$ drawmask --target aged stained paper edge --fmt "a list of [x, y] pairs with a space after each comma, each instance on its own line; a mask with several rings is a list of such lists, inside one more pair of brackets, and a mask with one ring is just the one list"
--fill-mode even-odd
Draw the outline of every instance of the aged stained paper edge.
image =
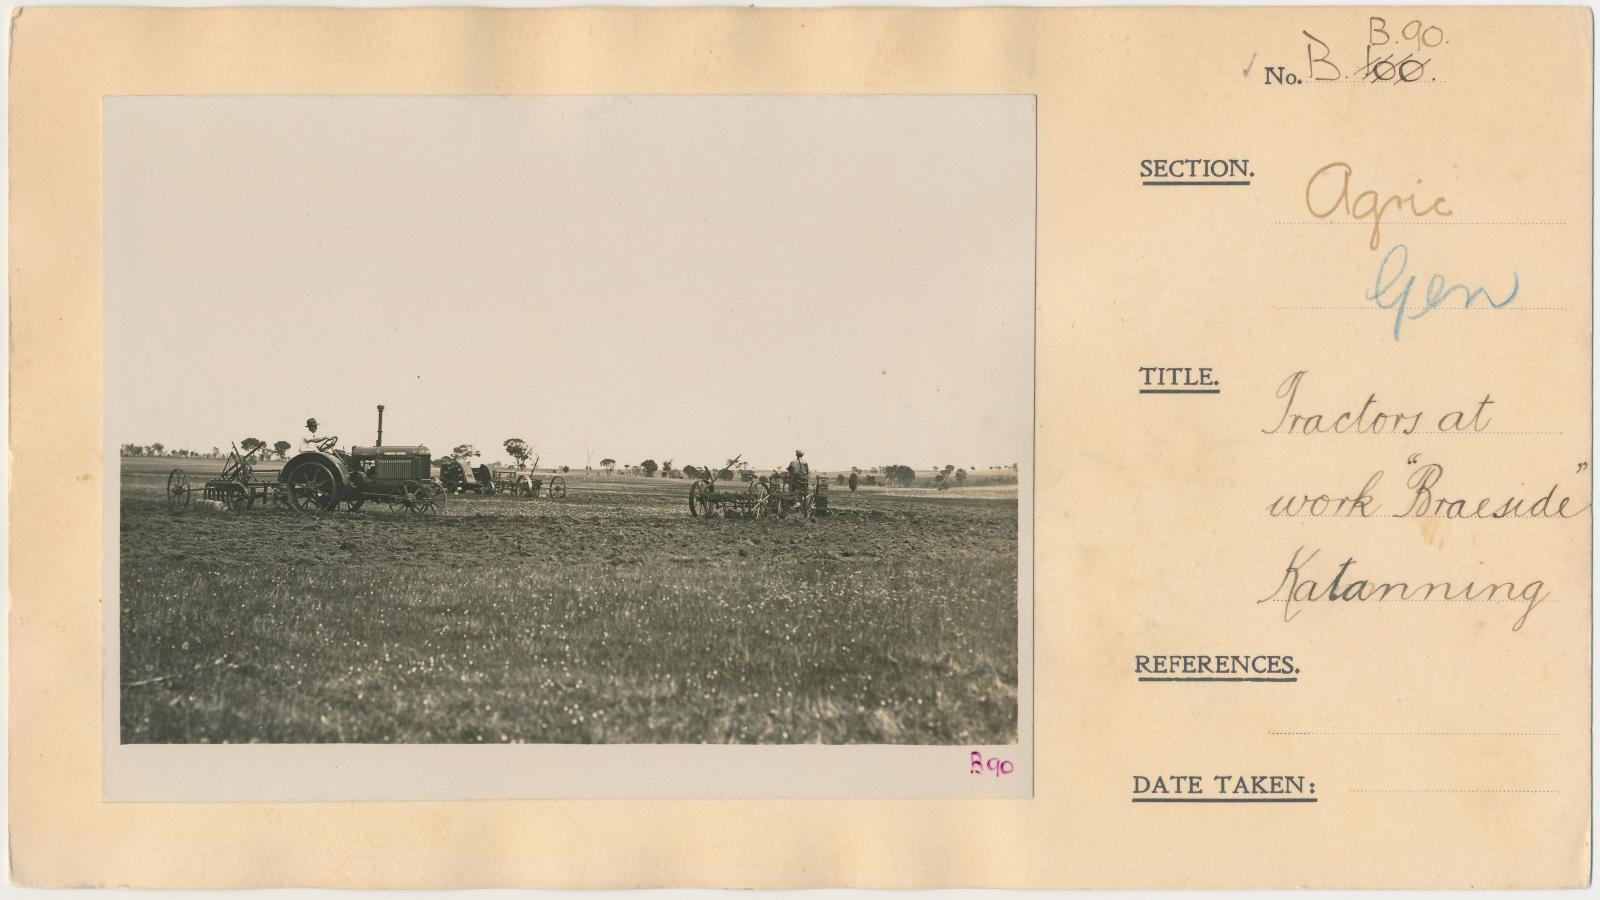
[[[806, 92], [1033, 93], [1054, 117], [1042, 126], [1041, 164], [1064, 151], [1061, 110], [1079, 101], [1071, 67], [1041, 51], [1099, 15], [1126, 29], [1160, 19], [1162, 11], [555, 11], [29, 10], [13, 20], [13, 347], [13, 483], [12, 612], [11, 854], [14, 879], [40, 885], [426, 887], [824, 886], [933, 887], [1295, 886], [1309, 882], [1251, 847], [1188, 869], [1127, 867], [1110, 873], [1094, 863], [1118, 841], [1086, 822], [1071, 793], [1089, 714], [1050, 679], [1074, 674], [1064, 610], [1043, 604], [1036, 637], [1040, 709], [1059, 701], [1068, 713], [1038, 720], [1037, 796], [1033, 801], [703, 801], [230, 805], [204, 806], [99, 803], [99, 672], [74, 660], [98, 660], [98, 612], [81, 601], [97, 594], [99, 471], [99, 390], [98, 98], [109, 93], [480, 93]], [[1040, 459], [1071, 449], [1048, 430], [1064, 421], [1068, 316], [1054, 316], [1039, 333]], [[1046, 177], [1041, 185], [1040, 252], [1051, 253], [1070, 231], [1058, 184]], [[1439, 876], [1351, 871], [1317, 886], [1446, 886]], [[1040, 308], [1063, 303], [1066, 290], [1055, 263], [1041, 266]], [[1068, 560], [1039, 560], [1040, 597], [1067, 586]], [[1505, 875], [1506, 886], [1570, 884], [1564, 869]], [[467, 72], [454, 65], [488, 41], [506, 64]], [[1039, 546], [1070, 546], [1061, 521], [1040, 521]], [[1037, 487], [1042, 507], [1069, 494], [1061, 479], [1047, 476]], [[1543, 11], [1574, 26], [1589, 30], [1583, 11]]]
[[[365, 75], [358, 74], [354, 81], [346, 80], [344, 86], [330, 90], [329, 83], [321, 75], [308, 77], [316, 66], [307, 64], [310, 60], [302, 58], [298, 64], [294, 60], [296, 50], [290, 50], [287, 55], [279, 57], [274, 64], [263, 67], [245, 66], [237, 70], [210, 65], [212, 59], [226, 59], [229, 54], [237, 50], [236, 41], [258, 45], [258, 50], [273, 45], [272, 33], [289, 34], [314, 34], [334, 48], [347, 42], [340, 36], [347, 34], [353, 36], [371, 24], [363, 19], [360, 23], [347, 12], [330, 11], [307, 16], [300, 14], [290, 16], [272, 15], [265, 17], [242, 11], [235, 11], [209, 16], [213, 24], [224, 19], [222, 31], [227, 34], [222, 43], [211, 51], [200, 49], [206, 42], [202, 40], [199, 44], [179, 36], [191, 27], [200, 21], [183, 13], [171, 14], [158, 12], [123, 10], [88, 10], [62, 11], [29, 9], [19, 13], [13, 23], [21, 36], [17, 46], [24, 49], [14, 68], [17, 90], [12, 115], [19, 132], [31, 132], [40, 138], [39, 144], [69, 143], [77, 146], [79, 141], [88, 140], [98, 147], [98, 115], [100, 103], [105, 96], [150, 93], [192, 93], [196, 94], [219, 93], [295, 93], [299, 92], [353, 94], [382, 93], [438, 93], [487, 94], [507, 92], [513, 90], [498, 84], [471, 83], [459, 81], [453, 84], [442, 82], [431, 88], [420, 83], [383, 87], [379, 85], [383, 78], [371, 79], [376, 70], [368, 69]], [[83, 412], [82, 421], [74, 421], [79, 430], [69, 436], [56, 435], [40, 441], [40, 445], [47, 444], [57, 447], [72, 446], [85, 449], [99, 446], [101, 442], [98, 436], [98, 416], [93, 415], [93, 411], [81, 398], [98, 397], [100, 377], [98, 366], [99, 328], [98, 237], [95, 238], [95, 249], [82, 258], [82, 265], [73, 267], [69, 272], [58, 273], [61, 280], [52, 279], [52, 289], [68, 279], [76, 279], [71, 295], [81, 299], [85, 302], [72, 304], [72, 316], [78, 320], [75, 328], [53, 334], [52, 338], [60, 338], [73, 345], [72, 358], [83, 360], [86, 364], [79, 373], [67, 373], [60, 364], [60, 355], [52, 359], [51, 372], [54, 391], [47, 405], [57, 411], [57, 415], [39, 423], [40, 432], [60, 425], [59, 412], [67, 408]], [[185, 23], [167, 34], [187, 50], [175, 53], [175, 58], [182, 61], [179, 68], [187, 72], [164, 72], [157, 74], [146, 70], [142, 75], [154, 75], [153, 80], [140, 77], [126, 81], [115, 77], [102, 80], [96, 76], [65, 78], [42, 77], [34, 81], [28, 80], [32, 70], [24, 48], [41, 46], [40, 42], [30, 42], [30, 26], [37, 22], [41, 31], [54, 31], [58, 26], [61, 30], [57, 34], [70, 35], [66, 45], [53, 48], [58, 52], [65, 49], [67, 55], [83, 54], [87, 58], [103, 60], [116, 55], [117, 50], [108, 48], [124, 48], [138, 53], [141, 40], [148, 40], [149, 34], [140, 35], [141, 29], [137, 26], [125, 31], [120, 26], [125, 23], [132, 24], [134, 20], [127, 17], [130, 12], [137, 19], [144, 19], [147, 14], [153, 19], [162, 19], [164, 24], [181, 20]], [[123, 866], [133, 861], [133, 856], [118, 860], [114, 859], [116, 852], [108, 847], [109, 855], [96, 861], [81, 853], [87, 845], [81, 845], [75, 850], [68, 850], [74, 842], [60, 843], [52, 840], [50, 852], [60, 863], [69, 865], [67, 876], [53, 876], [46, 874], [49, 868], [47, 862], [42, 871], [38, 864], [30, 864], [31, 854], [21, 845], [33, 843], [30, 833], [38, 834], [29, 825], [26, 809], [27, 783], [43, 786], [35, 777], [23, 777], [21, 771], [16, 770], [18, 775], [16, 782], [18, 789], [14, 795], [13, 842], [14, 878], [33, 883], [60, 883], [59, 878], [71, 883], [141, 883], [137, 877], [130, 877]], [[17, 185], [23, 189], [18, 191], [14, 212], [19, 226], [14, 233], [29, 234], [14, 247], [18, 259], [43, 259], [45, 254], [29, 244], [29, 240], [52, 230], [52, 225], [72, 232], [75, 237], [88, 237], [76, 227], [87, 224], [98, 233], [99, 180], [96, 174], [99, 166], [99, 152], [84, 152], [79, 161], [86, 164], [81, 172], [86, 178], [75, 184], [83, 190], [77, 191], [77, 203], [53, 204], [56, 209], [93, 210], [93, 216], [84, 218], [73, 217], [68, 221], [43, 222], [39, 215], [42, 211], [29, 203], [30, 196], [43, 197], [47, 194], [59, 201], [63, 198], [63, 191], [39, 189], [38, 193], [31, 193], [26, 189], [32, 185], [42, 184], [42, 180], [28, 176], [28, 148], [20, 145], [16, 149], [14, 168]], [[31, 371], [30, 358], [52, 357], [49, 340], [36, 334], [30, 336], [23, 324], [27, 320], [28, 298], [35, 295], [28, 293], [29, 282], [26, 275], [19, 275], [15, 283], [19, 300], [16, 316], [18, 321], [18, 346], [26, 351], [37, 348], [39, 354], [28, 353], [17, 358], [16, 380], [20, 388], [16, 407], [14, 441], [19, 461], [25, 471], [28, 465], [29, 449], [34, 445], [33, 422], [28, 415], [29, 400], [35, 383], [28, 378]], [[389, 15], [384, 16], [394, 26], [393, 39], [404, 41], [415, 41], [435, 37], [442, 22], [445, 32], [451, 31], [454, 25], [458, 36], [470, 44], [474, 13], [422, 11], [415, 14]], [[629, 875], [612, 867], [606, 867], [611, 870], [597, 882], [588, 878], [564, 882], [569, 886], [607, 884], [695, 884], [741, 883], [742, 879], [708, 878], [705, 873], [705, 865], [710, 861], [701, 853], [676, 853], [669, 856], [677, 859], [684, 869], [675, 875], [669, 875], [659, 880]], [[288, 877], [288, 883], [321, 884], [340, 883], [339, 877], [325, 870], [319, 874], [299, 876], [292, 872], [285, 873], [281, 863], [269, 866], [259, 857], [257, 862], [242, 858], [238, 861], [247, 867], [234, 869], [223, 877], [227, 884], [271, 884]], [[53, 106], [64, 99], [73, 104], [74, 114], [71, 118], [70, 129], [52, 133], [46, 128], [34, 128], [29, 125], [30, 113], [40, 110], [39, 101]], [[661, 89], [655, 87], [661, 73], [653, 72], [643, 80], [635, 79], [631, 90], [598, 85], [580, 90], [566, 89], [554, 90], [549, 87], [541, 87], [537, 75], [529, 84], [514, 90], [526, 93], [576, 93], [590, 91], [597, 93], [647, 93]], [[500, 880], [503, 876], [490, 876], [485, 880], [482, 867], [477, 865], [462, 865], [458, 871], [449, 875], [429, 875], [429, 880], [438, 885], [452, 884], [461, 885], [512, 883]], [[74, 772], [70, 779], [71, 784], [87, 789], [82, 799], [87, 799], [90, 792], [99, 793], [100, 772], [96, 772], [91, 776], [88, 770], [77, 767], [86, 760], [77, 759], [76, 754], [54, 754], [53, 767], [71, 765]], [[595, 22], [614, 17], [601, 13], [579, 13], [574, 15], [558, 15], [557, 31], [586, 30]], [[109, 806], [98, 808], [102, 812], [110, 812], [112, 819], [137, 819], [149, 816], [165, 817], [162, 807], [142, 805], [128, 805], [122, 813]], [[58, 746], [76, 745], [79, 739], [99, 730], [99, 725], [89, 728], [89, 723], [73, 721], [69, 727], [72, 737], [66, 737], [59, 734], [52, 737]], [[17, 704], [16, 717], [19, 726], [13, 734], [14, 746], [21, 753], [21, 747], [28, 739], [28, 714], [26, 701]], [[528, 873], [517, 879], [526, 883], [563, 883], [557, 872], [561, 866], [550, 867], [548, 863], [540, 866], [541, 874]], [[696, 23], [690, 20], [703, 17], [696, 14], [685, 14], [680, 17], [681, 25], [691, 27], [675, 29], [682, 31], [683, 39], [669, 42], [687, 47], [695, 41], [693, 35]], [[79, 474], [83, 476], [75, 480], [74, 485], [98, 490], [104, 481], [97, 482], [93, 474], [98, 468], [103, 474], [108, 471], [96, 464]], [[52, 814], [60, 815], [67, 800], [55, 790], [41, 791], [40, 799], [50, 805]], [[12, 658], [17, 660], [19, 672], [26, 671], [25, 658], [27, 654], [20, 646], [28, 635], [29, 622], [25, 622], [16, 630], [19, 640], [19, 648]], [[27, 565], [20, 560], [27, 551], [19, 541], [16, 552], [19, 560], [18, 577], [15, 581], [17, 594], [23, 594]], [[327, 806], [314, 807], [308, 806], [302, 810], [285, 809], [292, 819], [306, 816], [317, 817], [329, 810]], [[163, 807], [182, 817], [202, 812], [201, 819], [211, 815], [202, 807], [176, 807], [170, 804]], [[30, 521], [28, 499], [19, 495], [14, 508], [17, 520]], [[354, 60], [336, 61], [333, 54], [329, 54], [325, 62], [335, 67], [346, 66], [352, 75], [365, 67], [360, 64], [350, 65]], [[79, 535], [75, 529], [62, 522], [61, 527], [52, 542], [68, 541]], [[286, 72], [297, 72], [293, 80], [299, 80], [298, 84], [286, 84], [268, 71], [276, 66], [280, 75]], [[181, 853], [176, 849], [184, 842], [175, 839], [173, 857], [166, 860], [168, 864], [176, 862], [181, 858], [194, 858], [186, 852]], [[63, 628], [52, 635], [54, 639], [75, 641], [80, 637]], [[387, 816], [399, 813], [393, 804], [380, 807], [368, 807], [374, 812]], [[159, 876], [156, 883], [177, 884], [185, 883], [183, 877], [170, 875]], [[1006, 788], [1001, 795], [1013, 795], [1018, 787], [1025, 791], [1031, 786], [1027, 783], [1020, 782]], [[79, 549], [75, 558], [85, 559], [100, 551], [86, 546]], [[452, 803], [447, 806], [461, 813], [470, 813], [472, 807], [464, 803]], [[379, 875], [379, 883], [407, 884], [412, 882]], [[709, 91], [706, 87], [698, 88], [675, 87], [664, 89], [674, 92]], [[246, 77], [252, 84], [244, 85], [231, 81], [235, 75], [246, 74], [247, 69], [250, 73]], [[604, 823], [612, 817], [601, 808], [595, 811], [599, 817], [598, 822]], [[24, 683], [31, 682], [36, 686], [37, 679], [18, 678], [19, 700]], [[105, 865], [106, 875], [100, 876], [87, 874], [101, 865]], [[241, 805], [236, 809], [247, 818], [251, 815], [251, 807]], [[558, 813], [561, 819], [566, 819], [574, 813], [569, 804], [565, 811]], [[758, 805], [781, 808], [782, 802], [763, 801]], [[554, 836], [546, 832], [538, 843], [548, 844]], [[58, 669], [54, 674], [65, 675], [75, 681], [78, 672], [63, 673]], [[79, 66], [74, 66], [76, 76], [87, 74], [87, 70]], [[536, 16], [522, 20], [533, 25], [541, 24]], [[599, 62], [594, 68], [601, 71], [614, 67]], [[332, 852], [339, 852], [333, 841], [328, 843], [325, 848]], [[455, 55], [452, 51], [444, 51], [440, 59], [445, 60]], [[359, 883], [374, 883], [366, 878], [349, 881], [353, 885]], [[211, 76], [224, 72], [232, 72], [219, 81]], [[784, 92], [781, 87], [774, 86], [764, 89], [770, 92]], [[423, 754], [446, 748], [419, 748]], [[262, 865], [258, 873], [252, 873], [248, 865]], [[51, 296], [65, 296], [65, 291], [51, 290]], [[580, 855], [575, 844], [572, 859], [575, 863]], [[58, 506], [63, 502], [59, 496], [48, 502]], [[43, 536], [43, 529], [29, 530], [35, 536]], [[60, 576], [69, 566], [60, 566], [55, 573]], [[90, 151], [90, 144], [78, 146], [79, 151]], [[951, 748], [952, 758], [961, 754], [958, 748]], [[294, 855], [304, 859], [304, 850], [297, 850]], [[582, 68], [562, 66], [563, 71], [571, 71]], [[63, 61], [59, 56], [49, 60], [52, 64]], [[733, 835], [732, 822], [723, 824]], [[817, 870], [813, 863], [806, 863], [804, 868]], [[530, 43], [536, 43], [540, 36], [531, 35]], [[55, 459], [58, 464], [66, 461], [58, 454]], [[289, 835], [285, 834], [280, 836], [297, 844]], [[77, 470], [77, 461], [66, 464]], [[55, 794], [52, 800], [44, 800], [47, 794]], [[659, 807], [664, 813], [671, 808], [664, 805]], [[229, 29], [227, 25], [240, 25], [238, 29]], [[77, 403], [69, 402], [69, 398], [80, 398]], [[441, 71], [449, 68], [447, 63], [440, 66]], [[431, 804], [436, 811], [441, 808], [439, 804]], [[634, 842], [618, 841], [619, 846]], [[83, 114], [93, 111], [92, 119]], [[623, 824], [619, 818], [611, 824]], [[499, 14], [491, 13], [487, 15], [500, 18]], [[88, 870], [81, 867], [86, 863], [90, 864]], [[60, 248], [64, 241], [52, 245]], [[667, 30], [676, 30], [668, 23]], [[196, 886], [207, 882], [195, 881]], [[619, 58], [632, 54], [618, 54]], [[393, 74], [404, 74], [397, 69]], [[370, 875], [377, 875], [376, 868]], [[97, 817], [91, 811], [90, 818]], [[659, 23], [652, 26], [660, 29]], [[78, 856], [72, 861], [69, 856]], [[296, 43], [291, 39], [288, 45]], [[50, 217], [46, 211], [44, 218]], [[354, 808], [346, 806], [347, 811]]]

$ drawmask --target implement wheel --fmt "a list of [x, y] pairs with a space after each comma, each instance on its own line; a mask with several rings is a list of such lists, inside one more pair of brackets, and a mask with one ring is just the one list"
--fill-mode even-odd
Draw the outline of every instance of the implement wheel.
[[566, 496], [567, 492], [564, 478], [560, 476], [552, 476], [548, 490], [548, 497], [554, 499], [561, 499]]
[[757, 519], [764, 519], [770, 510], [771, 503], [770, 490], [766, 485], [755, 481], [748, 492], [751, 499], [751, 512], [753, 517]]
[[253, 498], [248, 487], [240, 482], [227, 482], [218, 486], [219, 498], [228, 509], [237, 512], [245, 511], [251, 507]]
[[174, 468], [168, 475], [166, 490], [166, 499], [169, 509], [176, 511], [185, 509], [189, 503], [190, 486], [187, 474], [180, 468]]
[[692, 516], [706, 518], [711, 517], [713, 508], [712, 489], [710, 482], [704, 479], [698, 479], [691, 486], [689, 497], [689, 507]]

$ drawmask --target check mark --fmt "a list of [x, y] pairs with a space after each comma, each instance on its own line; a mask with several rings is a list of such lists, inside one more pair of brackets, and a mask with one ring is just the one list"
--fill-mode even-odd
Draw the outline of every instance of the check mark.
[[1257, 54], [1253, 53], [1251, 59], [1243, 71], [1243, 76], [1248, 78], [1256, 58]]

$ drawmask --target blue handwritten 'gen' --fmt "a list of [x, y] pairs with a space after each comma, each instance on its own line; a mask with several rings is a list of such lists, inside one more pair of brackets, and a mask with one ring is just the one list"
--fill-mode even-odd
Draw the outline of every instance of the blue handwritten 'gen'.
[[1518, 277], [1513, 271], [1513, 285], [1508, 295], [1498, 302], [1483, 288], [1457, 283], [1447, 285], [1447, 278], [1437, 273], [1429, 278], [1421, 305], [1412, 305], [1412, 290], [1416, 280], [1415, 276], [1405, 277], [1403, 286], [1395, 293], [1390, 293], [1404, 275], [1408, 260], [1408, 250], [1404, 244], [1396, 244], [1388, 252], [1380, 263], [1374, 286], [1365, 296], [1383, 309], [1392, 309], [1395, 313], [1393, 335], [1396, 341], [1400, 341], [1403, 323], [1407, 320], [1415, 320], [1444, 305], [1459, 290], [1465, 297], [1463, 308], [1471, 309], [1476, 301], [1483, 300], [1493, 309], [1500, 309], [1509, 305], [1516, 299], [1520, 284]]

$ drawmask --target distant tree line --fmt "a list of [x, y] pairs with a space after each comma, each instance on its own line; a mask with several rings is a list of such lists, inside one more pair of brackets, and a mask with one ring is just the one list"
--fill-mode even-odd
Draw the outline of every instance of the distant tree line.
[[[228, 454], [219, 447], [213, 446], [208, 452], [182, 448], [168, 450], [160, 441], [146, 445], [128, 443], [120, 444], [119, 451], [121, 456], [132, 457], [205, 458], [222, 458]], [[252, 437], [238, 441], [238, 446], [245, 454], [254, 449], [265, 449], [277, 454], [279, 458], [285, 458], [288, 451], [292, 448], [292, 444], [285, 440], [278, 441], [269, 448], [265, 441]]]
[[[733, 462], [724, 470], [688, 465], [675, 469], [672, 458], [661, 462], [647, 458], [637, 465], [619, 464], [614, 458], [606, 457], [598, 463], [608, 476], [620, 470], [625, 474], [667, 478], [708, 478], [720, 474], [721, 480], [733, 480], [737, 474], [749, 480], [751, 467], [747, 461]], [[124, 443], [120, 445], [120, 455], [132, 457], [219, 458], [227, 454], [215, 445], [207, 452], [185, 449], [168, 449], [160, 441], [149, 444]], [[909, 488], [917, 483], [917, 470], [909, 465], [891, 464], [870, 468], [871, 475], [865, 477], [862, 469], [854, 467], [849, 471], [869, 485], [880, 483]], [[279, 440], [269, 445], [257, 437], [246, 437], [236, 444], [243, 453], [259, 450], [285, 460], [294, 446], [289, 440]], [[932, 470], [932, 484], [940, 489], [964, 486], [968, 479], [968, 469], [947, 465]], [[520, 438], [506, 438], [503, 448], [519, 468], [527, 466], [532, 456], [537, 467], [537, 459], [529, 442]], [[474, 445], [464, 443], [454, 447], [448, 456], [464, 462], [483, 455]], [[843, 472], [834, 474], [835, 483], [846, 484], [849, 478]], [[1019, 464], [987, 467], [1016, 472]], [[553, 467], [555, 472], [570, 473], [570, 466]]]

